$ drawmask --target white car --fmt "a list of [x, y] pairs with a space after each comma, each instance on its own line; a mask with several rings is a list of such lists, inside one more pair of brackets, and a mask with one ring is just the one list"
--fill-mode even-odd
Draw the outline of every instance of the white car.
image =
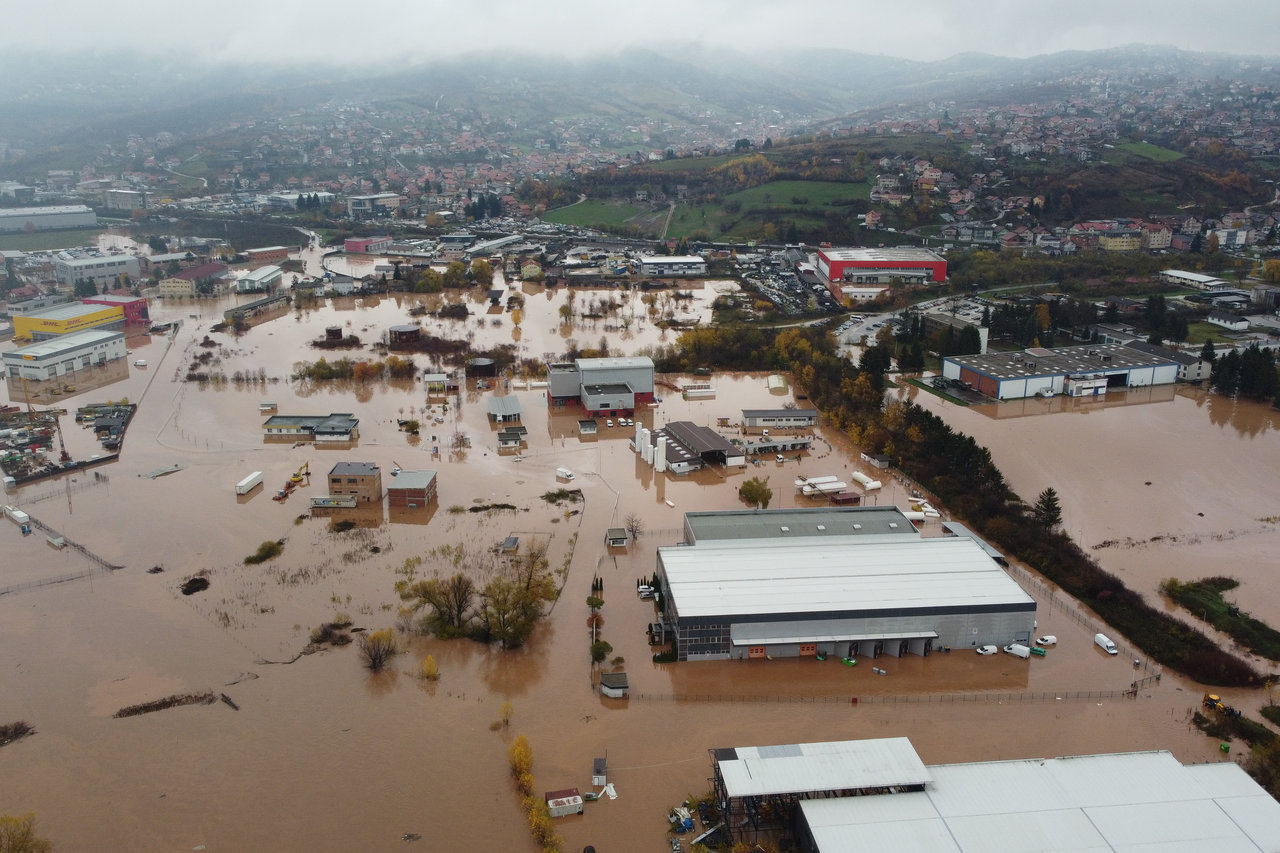
[[995, 655], [998, 651], [998, 647], [994, 645], [984, 645], [976, 648], [977, 654], [986, 656], [989, 655]]
[[614, 427], [614, 421], [611, 419], [607, 419], [606, 421], [606, 425], [609, 429]]
[[781, 454], [777, 454], [776, 457], [776, 461], [780, 463], [786, 462], [785, 461], [785, 457]]

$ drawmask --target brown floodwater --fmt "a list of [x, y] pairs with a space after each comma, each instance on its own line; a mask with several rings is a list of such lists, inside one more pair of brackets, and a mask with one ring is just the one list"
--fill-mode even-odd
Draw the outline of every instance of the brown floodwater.
[[[283, 380], [294, 361], [318, 357], [305, 343], [336, 322], [373, 341], [420, 297], [348, 300], [271, 320], [238, 337], [214, 333], [222, 373], [265, 371], [269, 381], [202, 386], [178, 381], [221, 308], [212, 304], [155, 306], [154, 316], [186, 321], [174, 340], [153, 339], [147, 365], [104, 388], [59, 398], [69, 408], [108, 397], [141, 402], [118, 462], [103, 467], [105, 484], [83, 475], [28, 485], [7, 499], [124, 570], [0, 596], [0, 721], [29, 720], [39, 733], [0, 750], [0, 813], [34, 811], [59, 850], [125, 845], [138, 851], [404, 849], [403, 833], [422, 834], [424, 849], [533, 849], [508, 778], [504, 751], [516, 732], [529, 736], [540, 790], [588, 786], [592, 758], [606, 754], [619, 799], [588, 805], [586, 816], [557, 822], [567, 850], [656, 851], [665, 848], [667, 807], [707, 788], [707, 749], [718, 746], [907, 735], [928, 763], [1135, 749], [1168, 749], [1184, 761], [1216, 760], [1216, 743], [1187, 727], [1200, 690], [1172, 676], [1121, 699], [1135, 676], [1131, 661], [1101, 655], [1087, 628], [1044, 601], [1038, 627], [1060, 639], [1043, 661], [957, 653], [878, 661], [887, 674], [811, 660], [653, 664], [644, 629], [655, 611], [633, 593], [635, 578], [653, 573], [656, 547], [676, 541], [685, 510], [742, 507], [736, 488], [747, 476], [770, 476], [775, 506], [805, 505], [790, 483], [798, 475], [842, 474], [862, 464], [839, 436], [826, 434], [802, 460], [679, 478], [652, 473], [627, 447], [631, 431], [617, 427], [580, 440], [572, 412], [550, 412], [541, 390], [516, 390], [530, 435], [519, 457], [498, 453], [482, 394], [470, 388], [445, 411], [412, 382], [304, 386]], [[491, 548], [511, 535], [546, 542], [551, 567], [569, 566], [561, 598], [524, 648], [506, 652], [469, 642], [411, 638], [390, 672], [368, 675], [350, 646], [299, 657], [311, 628], [343, 611], [362, 629], [393, 627], [400, 604], [392, 588], [408, 558], [422, 558], [419, 575], [446, 568], [437, 548], [464, 545], [474, 572], [483, 578]], [[340, 459], [370, 462], [438, 470], [439, 507], [431, 511], [309, 513], [308, 496], [325, 492], [325, 473]], [[764, 374], [715, 376], [716, 398], [687, 401], [671, 391], [636, 419], [653, 427], [679, 418], [715, 427], [720, 417], [736, 423], [742, 408], [780, 405], [794, 397], [769, 392]], [[263, 442], [258, 403], [274, 399], [282, 414], [352, 411], [361, 419], [359, 442], [341, 449]], [[0, 523], [0, 587], [88, 570], [89, 561]], [[605, 580], [602, 635], [623, 658], [636, 699], [604, 700], [594, 691], [585, 600], [597, 575]], [[241, 710], [220, 702], [113, 720], [116, 709], [182, 691], [226, 693]], [[542, 500], [560, 466], [574, 470], [585, 501], [556, 507]], [[604, 531], [632, 513], [643, 518], [648, 532], [627, 550], [605, 548]], [[537, 346], [565, 347], [555, 326], [557, 296], [525, 323], [544, 330]], [[90, 430], [67, 424], [66, 444], [78, 459], [98, 450]], [[270, 497], [305, 462], [313, 476], [284, 504]], [[260, 566], [242, 564], [262, 541], [284, 539], [284, 554]], [[437, 659], [442, 678], [427, 684], [412, 674], [427, 653]], [[265, 487], [238, 498], [233, 485], [254, 470], [264, 471]], [[905, 504], [906, 486], [888, 479], [874, 501]], [[177, 587], [194, 572], [206, 572], [210, 589], [185, 597]], [[421, 440], [397, 431], [396, 419], [425, 413]], [[515, 706], [510, 729], [490, 730], [503, 700]], [[509, 314], [504, 328], [471, 326], [477, 337], [510, 340]], [[610, 337], [625, 352], [661, 337], [651, 327], [629, 343]], [[471, 436], [470, 449], [454, 453], [443, 440], [457, 430]], [[469, 513], [467, 506], [510, 502], [517, 510]], [[182, 470], [152, 480], [141, 475], [176, 463]], [[342, 534], [329, 527], [334, 518], [358, 522]], [[982, 421], [999, 427], [1056, 420]], [[1219, 427], [1232, 442], [1244, 440], [1230, 424]], [[1163, 409], [1200, 405], [1180, 397]], [[580, 330], [584, 342], [605, 332]]]
[[910, 387], [906, 394], [988, 448], [1014, 490], [1029, 502], [1050, 485], [1060, 494], [1064, 529], [1091, 551], [1101, 564], [1152, 600], [1162, 599], [1157, 588], [1165, 577], [1191, 580], [1212, 575], [1234, 576], [1243, 584], [1227, 596], [1272, 625], [1280, 624], [1280, 575], [1273, 570], [1280, 553], [1280, 496], [1275, 485], [1280, 474], [1280, 413], [1267, 404], [1226, 398], [1188, 385], [1108, 393], [1105, 402], [1090, 403], [1062, 398], [961, 407]]

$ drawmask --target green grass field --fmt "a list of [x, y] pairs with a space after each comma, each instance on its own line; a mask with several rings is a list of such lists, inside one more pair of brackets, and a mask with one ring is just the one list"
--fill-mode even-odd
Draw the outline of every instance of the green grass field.
[[1187, 343], [1194, 344], [1202, 344], [1207, 340], [1211, 340], [1216, 344], [1230, 342], [1221, 334], [1225, 331], [1222, 327], [1206, 322], [1190, 323]]
[[[854, 183], [807, 181], [775, 181], [728, 195], [725, 201], [740, 201], [744, 207], [784, 207], [807, 208], [825, 206], [835, 202], [869, 198], [871, 187], [866, 183]], [[798, 204], [793, 199], [801, 200]]]
[[667, 213], [666, 208], [656, 209], [611, 201], [597, 200], [588, 200], [581, 203], [558, 209], [543, 215], [544, 221], [589, 228], [603, 225], [606, 229], [624, 225], [638, 227], [656, 233], [660, 232]]
[[42, 231], [30, 233], [10, 233], [0, 234], [0, 250], [35, 251], [69, 248], [88, 245], [96, 245], [98, 235], [104, 232], [103, 228], [96, 229], [75, 229]]
[[1181, 153], [1167, 149], [1145, 142], [1131, 142], [1118, 145], [1117, 148], [1143, 158], [1159, 162], [1170, 162], [1182, 159], [1186, 156]]

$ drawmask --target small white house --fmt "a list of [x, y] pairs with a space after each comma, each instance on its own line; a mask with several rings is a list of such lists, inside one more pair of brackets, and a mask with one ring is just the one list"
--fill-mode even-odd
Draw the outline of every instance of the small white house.
[[583, 813], [583, 800], [577, 788], [570, 788], [556, 791], [546, 792], [544, 796], [551, 817], [554, 818]]
[[626, 698], [629, 687], [626, 672], [617, 672], [615, 673], [600, 673], [601, 694], [610, 698]]

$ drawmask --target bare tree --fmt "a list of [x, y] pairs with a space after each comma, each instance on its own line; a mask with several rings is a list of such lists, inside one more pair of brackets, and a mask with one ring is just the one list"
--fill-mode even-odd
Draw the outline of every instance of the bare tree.
[[634, 512], [625, 517], [625, 528], [633, 540], [637, 540], [645, 533], [645, 524], [642, 518]]

